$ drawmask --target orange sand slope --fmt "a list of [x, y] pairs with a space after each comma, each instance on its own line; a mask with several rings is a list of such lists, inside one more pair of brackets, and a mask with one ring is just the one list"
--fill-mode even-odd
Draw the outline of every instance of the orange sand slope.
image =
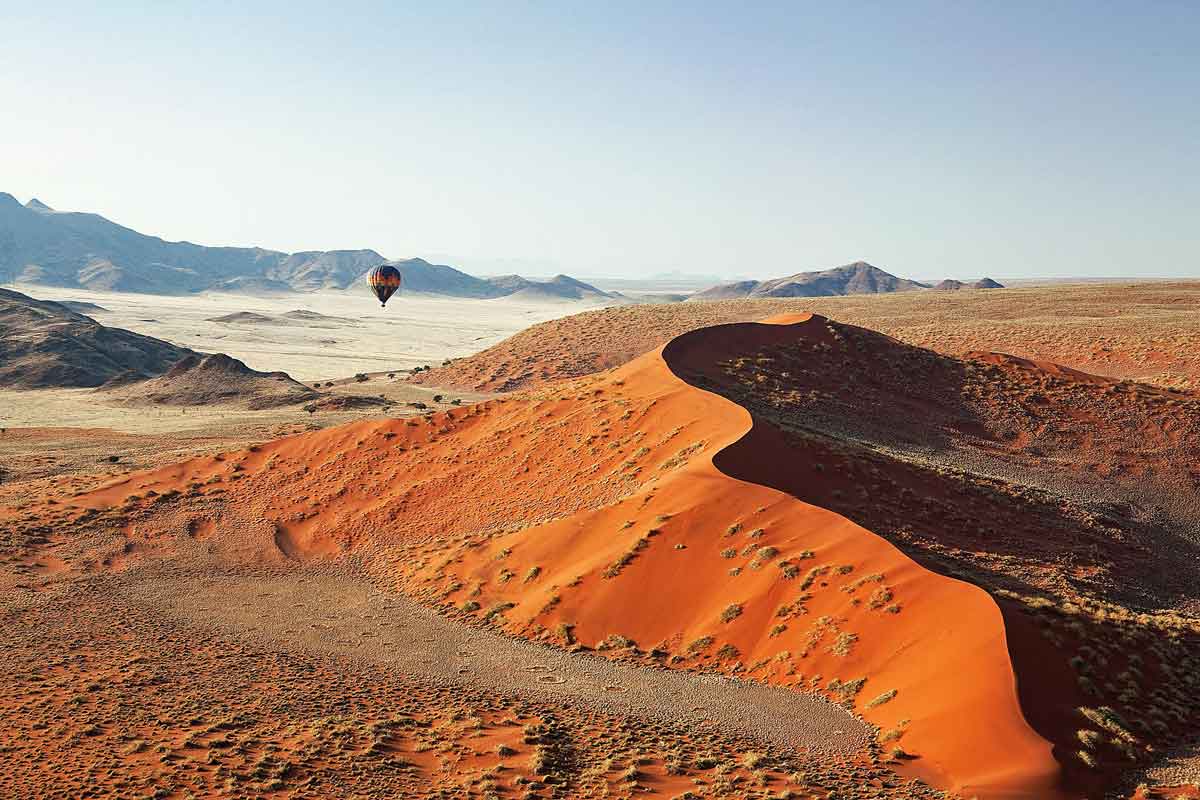
[[[680, 380], [677, 365], [705, 360], [705, 351], [689, 333], [611, 373], [554, 386], [520, 401], [504, 399], [416, 419], [358, 423], [131, 475], [56, 509], [62, 519], [121, 520], [121, 538], [98, 546], [86, 568], [128, 566], [147, 553], [194, 545], [217, 558], [277, 562], [346, 554], [415, 595], [524, 636], [621, 652], [635, 645], [674, 667], [728, 671], [802, 690], [819, 690], [880, 726], [883, 749], [934, 785], [981, 797], [1058, 797], [1060, 774], [1049, 744], [1032, 731], [1021, 713], [1000, 610], [983, 590], [924, 569], [881, 538], [839, 515], [716, 468], [712, 458], [751, 431], [752, 418], [741, 406]], [[782, 458], [756, 464], [743, 454], [738, 471], [790, 469]], [[805, 336], [803, 324], [780, 333]]]

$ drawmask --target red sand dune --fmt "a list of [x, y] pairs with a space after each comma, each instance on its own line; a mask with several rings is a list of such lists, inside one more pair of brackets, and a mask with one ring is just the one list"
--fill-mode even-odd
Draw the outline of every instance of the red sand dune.
[[[777, 325], [738, 324], [695, 331], [608, 373], [548, 387], [536, 393], [412, 419], [363, 422], [280, 440], [242, 451], [130, 475], [71, 501], [92, 514], [129, 516], [121, 552], [97, 552], [92, 567], [122, 565], [186, 537], [221, 558], [279, 563], [347, 554], [411, 594], [522, 636], [623, 654], [632, 643], [666, 665], [737, 673], [784, 686], [821, 690], [880, 726], [884, 752], [901, 747], [900, 766], [938, 786], [985, 798], [1077, 796], [1049, 744], [1036, 730], [1069, 740], [1077, 696], [1071, 672], [1019, 613], [1004, 611], [978, 587], [931, 571], [858, 523], [848, 498], [863, 489], [852, 469], [820, 471], [814, 461], [822, 446], [750, 414], [745, 406], [695, 384], [736, 396], [740, 372], [728, 363], [769, 346], [819, 347], [838, 329], [822, 318], [782, 318]], [[1046, 678], [1021, 682], [1020, 698], [1010, 652]], [[918, 391], [908, 402], [914, 415], [934, 408]], [[763, 395], [784, 407], [802, 396], [784, 381], [784, 400]], [[984, 422], [959, 420], [962, 433], [986, 433]], [[1041, 369], [997, 358], [1006, 369]]]

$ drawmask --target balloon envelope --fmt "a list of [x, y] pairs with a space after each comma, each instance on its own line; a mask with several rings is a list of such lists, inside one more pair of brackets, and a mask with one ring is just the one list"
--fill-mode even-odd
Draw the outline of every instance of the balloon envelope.
[[368, 278], [368, 282], [375, 294], [381, 302], [381, 306], [386, 306], [387, 300], [401, 287], [402, 277], [398, 270], [389, 265], [382, 265], [373, 269]]

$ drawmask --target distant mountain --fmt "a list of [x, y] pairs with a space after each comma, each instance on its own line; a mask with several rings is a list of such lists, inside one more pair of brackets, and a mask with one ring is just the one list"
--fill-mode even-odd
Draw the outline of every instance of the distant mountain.
[[764, 283], [756, 280], [746, 280], [717, 285], [693, 294], [689, 299], [706, 300], [718, 300], [743, 298], [751, 296]]
[[243, 276], [217, 282], [209, 287], [205, 291], [221, 293], [240, 294], [257, 296], [277, 294], [286, 294], [294, 291], [291, 285], [282, 281], [252, 276]]
[[931, 287], [934, 289], [940, 291], [955, 291], [967, 288], [967, 286], [964, 282], [952, 279], [946, 279]]
[[163, 373], [173, 364], [192, 354], [191, 350], [160, 340], [121, 329], [107, 327], [58, 303], [37, 300], [15, 291], [0, 289], [0, 386], [23, 388], [68, 387], [95, 387], [117, 378], [143, 379]]
[[801, 273], [781, 278], [763, 281], [742, 281], [715, 286], [692, 295], [690, 300], [713, 300], [754, 297], [810, 297], [909, 291], [928, 288], [925, 284], [897, 277], [868, 263], [861, 261], [828, 270]]
[[379, 264], [390, 263], [403, 274], [403, 291], [486, 299], [526, 292], [532, 295], [577, 299], [609, 296], [593, 287], [562, 275], [545, 283], [517, 277], [484, 280], [448, 266], [433, 264], [419, 258], [391, 262], [373, 249], [294, 252], [290, 254], [261, 248], [208, 247], [185, 242], [170, 242], [126, 228], [95, 214], [56, 211], [36, 198], [23, 206], [11, 195], [0, 192], [0, 281], [147, 293], [176, 294], [206, 291], [258, 294], [329, 289], [362, 288], [367, 273]]
[[267, 278], [285, 283], [299, 291], [312, 291], [330, 288], [344, 289], [361, 276], [387, 260], [376, 251], [366, 250], [311, 251], [295, 253], [288, 256], [277, 266], [264, 271]]
[[223, 280], [249, 275], [262, 275], [264, 268], [283, 261], [286, 254], [255, 248], [209, 248], [185, 242], [169, 242], [130, 230], [95, 214], [59, 212], [38, 200], [23, 206], [7, 193], [0, 193], [0, 282], [25, 282], [95, 289], [161, 293], [196, 292]]
[[965, 289], [989, 289], [1004, 288], [1003, 285], [987, 277], [969, 284], [961, 281], [950, 279], [943, 280], [931, 288], [941, 291], [955, 291]]
[[[614, 296], [568, 276], [560, 275], [548, 281], [537, 281], [514, 275], [480, 278], [468, 274], [449, 266], [433, 264], [421, 258], [385, 262], [398, 269], [402, 276], [402, 292], [435, 294], [482, 299], [491, 299], [503, 297], [535, 297], [569, 299], [614, 298]], [[363, 274], [354, 285], [364, 285], [367, 277]]]
[[496, 297], [509, 293], [494, 286], [484, 279], [473, 276], [449, 266], [433, 264], [421, 258], [413, 258], [404, 260], [387, 262], [400, 272], [402, 277], [402, 293], [412, 292], [438, 294], [482, 299]]
[[567, 299], [572, 300], [595, 299], [615, 299], [618, 295], [606, 292], [584, 282], [561, 274], [547, 281], [535, 281], [516, 275], [501, 276], [488, 278], [485, 280], [507, 296], [534, 299]]

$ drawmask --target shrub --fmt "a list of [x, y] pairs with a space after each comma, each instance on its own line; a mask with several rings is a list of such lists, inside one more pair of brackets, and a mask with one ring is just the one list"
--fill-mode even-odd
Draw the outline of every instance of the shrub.
[[644, 549], [649, 545], [649, 539], [646, 537], [641, 537], [633, 546], [605, 569], [602, 573], [602, 577], [607, 578], [613, 578], [620, 574], [624, 567], [631, 563], [639, 552]]
[[830, 648], [829, 652], [844, 657], [849, 655], [852, 649], [853, 645], [858, 639], [858, 635], [848, 632], [841, 632], [835, 642]]
[[607, 650], [630, 649], [636, 647], [636, 642], [619, 634], [611, 634], [597, 644], [596, 649], [601, 651]]
[[799, 587], [802, 591], [810, 588], [818, 578], [828, 573], [830, 569], [829, 565], [824, 565], [811, 568], [801, 583]]
[[868, 602], [869, 609], [879, 609], [889, 604], [893, 598], [893, 594], [889, 587], [878, 587], [870, 596]]
[[888, 702], [895, 697], [899, 693], [895, 688], [879, 695], [867, 703], [865, 707], [867, 709], [875, 708]]
[[762, 565], [780, 553], [777, 547], [767, 546], [758, 549], [755, 555], [754, 561], [750, 564], [754, 568], [761, 568]]
[[725, 623], [729, 623], [741, 615], [743, 611], [742, 604], [735, 603], [726, 607], [721, 614], [721, 621]]
[[723, 660], [733, 659], [739, 657], [739, 651], [732, 644], [726, 643], [719, 648], [716, 654], [716, 658]]
[[491, 622], [502, 616], [505, 612], [514, 607], [517, 604], [510, 602], [503, 602], [495, 605], [488, 611], [484, 618], [486, 622]]

